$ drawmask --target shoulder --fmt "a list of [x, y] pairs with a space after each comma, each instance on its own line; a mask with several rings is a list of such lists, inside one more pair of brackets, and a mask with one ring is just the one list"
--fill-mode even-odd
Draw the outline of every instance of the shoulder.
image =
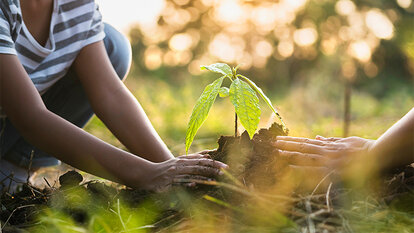
[[3, 28], [3, 32], [6, 27], [9, 29], [10, 36], [15, 40], [18, 34], [21, 27], [22, 22], [22, 18], [20, 5], [18, 0], [0, 0], [0, 26], [4, 27]]

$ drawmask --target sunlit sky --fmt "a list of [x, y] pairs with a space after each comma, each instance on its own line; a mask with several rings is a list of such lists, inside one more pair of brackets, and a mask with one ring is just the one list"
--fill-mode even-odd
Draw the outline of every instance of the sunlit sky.
[[125, 34], [127, 34], [129, 26], [137, 23], [144, 27], [150, 27], [156, 23], [157, 17], [160, 12], [164, 6], [165, 3], [164, 0], [102, 0], [94, 0], [99, 4], [102, 15], [105, 22], [109, 23]]
[[[199, 16], [197, 9], [193, 7], [180, 9], [180, 5], [186, 5], [191, 0], [174, 0], [175, 4], [171, 4], [165, 0], [95, 0], [99, 5], [104, 21], [111, 24], [126, 35], [132, 25], [138, 24], [146, 38], [145, 65], [150, 69], [156, 69], [163, 64], [171, 66], [180, 65], [188, 65], [190, 73], [196, 74], [199, 70], [199, 63], [205, 63], [204, 59], [212, 59], [232, 63], [243, 64], [243, 68], [247, 69], [252, 66], [263, 68], [271, 55], [280, 60], [293, 56], [305, 55], [311, 59], [316, 53], [315, 49], [320, 49], [326, 55], [334, 54], [337, 48], [342, 45], [347, 48], [345, 53], [364, 64], [371, 64], [371, 57], [373, 52], [378, 47], [380, 40], [388, 40], [393, 38], [395, 30], [393, 23], [396, 19], [390, 12], [375, 8], [358, 8], [352, 0], [338, 0], [335, 4], [335, 10], [338, 16], [348, 21], [342, 24], [339, 18], [331, 17], [319, 25], [309, 20], [304, 20], [300, 26], [293, 25], [296, 16], [307, 4], [310, 0], [290, 0], [268, 1], [254, 7], [240, 0], [201, 0], [202, 5], [213, 7], [211, 19], [222, 25], [223, 30], [215, 35], [209, 43], [208, 50], [208, 55], [201, 57], [197, 60], [191, 50], [200, 40], [200, 33], [193, 29], [178, 33], [170, 34], [177, 27], [184, 26], [192, 20], [192, 15]], [[248, 45], [243, 36], [249, 32], [248, 22], [254, 24], [257, 35], [251, 46], [253, 49], [248, 51]], [[171, 30], [166, 30], [166, 27], [157, 27], [157, 21], [161, 12]], [[413, 0], [394, 0], [401, 8], [407, 8], [411, 6]], [[272, 34], [277, 38], [278, 42], [276, 46], [264, 36]], [[168, 42], [168, 48], [160, 49], [157, 44], [162, 41]], [[321, 48], [315, 48], [317, 40], [321, 40]], [[205, 20], [204, 27], [209, 23]]]

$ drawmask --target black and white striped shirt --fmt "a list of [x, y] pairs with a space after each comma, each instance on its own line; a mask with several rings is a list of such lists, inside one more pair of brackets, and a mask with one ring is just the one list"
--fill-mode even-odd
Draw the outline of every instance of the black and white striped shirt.
[[19, 0], [0, 0], [0, 53], [17, 55], [19, 59], [38, 91], [42, 94], [50, 87], [66, 74], [69, 68], [82, 48], [89, 44], [102, 40], [104, 37], [102, 18], [97, 6], [93, 0], [53, 0], [54, 5], [50, 25], [49, 37], [45, 46], [41, 46], [32, 36], [23, 21]]

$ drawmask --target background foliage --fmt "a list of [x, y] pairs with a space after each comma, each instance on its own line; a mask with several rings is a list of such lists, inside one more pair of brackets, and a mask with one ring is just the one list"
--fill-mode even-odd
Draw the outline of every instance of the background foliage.
[[[240, 72], [255, 81], [270, 98], [286, 122], [292, 136], [313, 137], [318, 134], [326, 136], [343, 136], [344, 94], [347, 85], [352, 87], [350, 134], [375, 139], [414, 106], [414, 5], [411, 0], [281, 0], [277, 1], [263, 0], [167, 0], [155, 28], [137, 27], [131, 29], [129, 34], [133, 52], [133, 63], [126, 84], [143, 106], [154, 126], [175, 155], [184, 154], [186, 126], [194, 104], [206, 85], [214, 80], [215, 75], [200, 71], [199, 66], [225, 61], [233, 66], [241, 62]], [[189, 199], [186, 203], [185, 192], [175, 192], [183, 199], [184, 207], [191, 219], [181, 224], [195, 232], [217, 231], [242, 232], [264, 231], [305, 232], [317, 232], [313, 220], [325, 222], [333, 219], [322, 217], [326, 208], [341, 218], [335, 219], [345, 232], [413, 232], [413, 212], [411, 203], [412, 195], [405, 201], [388, 204], [375, 198], [381, 192], [373, 192], [367, 187], [361, 187], [344, 197], [338, 196], [340, 206], [329, 207], [329, 192], [318, 195], [303, 196], [299, 204], [304, 208], [292, 209], [290, 204], [284, 205], [285, 196], [277, 195], [270, 199], [262, 198], [263, 193], [256, 193], [244, 186], [241, 192], [249, 194], [241, 209], [210, 197], [208, 206], [203, 202]], [[67, 215], [60, 215], [63, 204], [57, 201], [40, 217], [46, 228], [61, 232], [114, 232], [147, 231], [154, 215], [153, 207], [130, 207], [119, 201], [106, 204], [111, 213], [102, 213], [84, 203], [91, 204], [90, 199], [77, 200], [87, 194], [69, 193], [59, 199], [72, 205], [71, 200], [76, 200], [78, 205], [85, 205], [92, 217], [90, 224], [79, 227]], [[221, 134], [233, 135], [234, 111], [230, 101], [218, 98], [192, 146], [193, 151], [216, 147], [216, 140]], [[123, 147], [96, 117], [87, 126], [88, 131], [117, 146]], [[262, 108], [262, 118], [259, 126], [266, 127], [277, 120], [269, 108]], [[292, 187], [290, 178], [273, 191], [290, 193]], [[291, 210], [296, 218], [290, 219], [278, 211]], [[327, 206], [317, 207], [311, 198], [326, 201]], [[229, 218], [232, 208], [237, 214], [233, 219]], [[325, 228], [327, 232], [338, 232], [336, 228]], [[298, 180], [309, 180], [309, 173], [305, 176]], [[45, 232], [41, 225], [38, 232]], [[225, 210], [215, 207], [226, 206]]]
[[[414, 7], [411, 0], [358, 0], [354, 1], [346, 0], [334, 1], [314, 0], [247, 1], [227, 0], [167, 0], [155, 27], [145, 28], [137, 26], [131, 29], [129, 34], [133, 52], [133, 62], [127, 85], [143, 106], [155, 127], [171, 149], [177, 154], [184, 153], [185, 131], [192, 107], [206, 84], [210, 83], [215, 77], [199, 70], [199, 66], [221, 61], [234, 65], [241, 63], [240, 71], [261, 86], [285, 119], [292, 135], [313, 137], [318, 134], [329, 136], [343, 136], [343, 107], [345, 82], [352, 85], [350, 134], [372, 138], [376, 138], [414, 105]], [[218, 99], [218, 104], [212, 108], [212, 112], [199, 133], [194, 150], [215, 146], [215, 139], [222, 134], [232, 134], [233, 112], [229, 103]], [[87, 129], [120, 146], [118, 142], [104, 130], [98, 119], [94, 119]], [[260, 126], [264, 127], [276, 120], [270, 111], [264, 109]]]

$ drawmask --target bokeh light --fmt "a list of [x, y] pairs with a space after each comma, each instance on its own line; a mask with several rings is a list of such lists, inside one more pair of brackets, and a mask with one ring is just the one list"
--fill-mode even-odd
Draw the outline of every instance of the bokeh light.
[[351, 43], [349, 49], [350, 50], [349, 53], [354, 57], [360, 61], [363, 62], [367, 62], [370, 60], [371, 56], [371, 50], [367, 42], [363, 41], [358, 41]]
[[412, 2], [412, 0], [397, 0], [398, 5], [403, 8], [409, 8], [411, 6]]
[[336, 12], [340, 15], [342, 15], [346, 16], [351, 14], [355, 12], [356, 8], [355, 4], [352, 1], [348, 0], [340, 0], [335, 4], [335, 8]]
[[183, 51], [187, 50], [191, 47], [193, 40], [192, 42], [192, 38], [189, 34], [185, 33], [181, 33], [179, 34], [175, 34], [169, 41], [169, 46], [172, 50], [177, 51]]
[[393, 25], [387, 16], [378, 9], [371, 9], [373, 10], [369, 10], [366, 14], [365, 21], [367, 25], [367, 26], [378, 38], [385, 39], [390, 39], [393, 37], [393, 33], [394, 29]]
[[300, 46], [307, 46], [311, 45], [316, 42], [318, 36], [317, 31], [313, 28], [301, 28], [303, 29], [299, 29], [294, 32], [294, 42]]

